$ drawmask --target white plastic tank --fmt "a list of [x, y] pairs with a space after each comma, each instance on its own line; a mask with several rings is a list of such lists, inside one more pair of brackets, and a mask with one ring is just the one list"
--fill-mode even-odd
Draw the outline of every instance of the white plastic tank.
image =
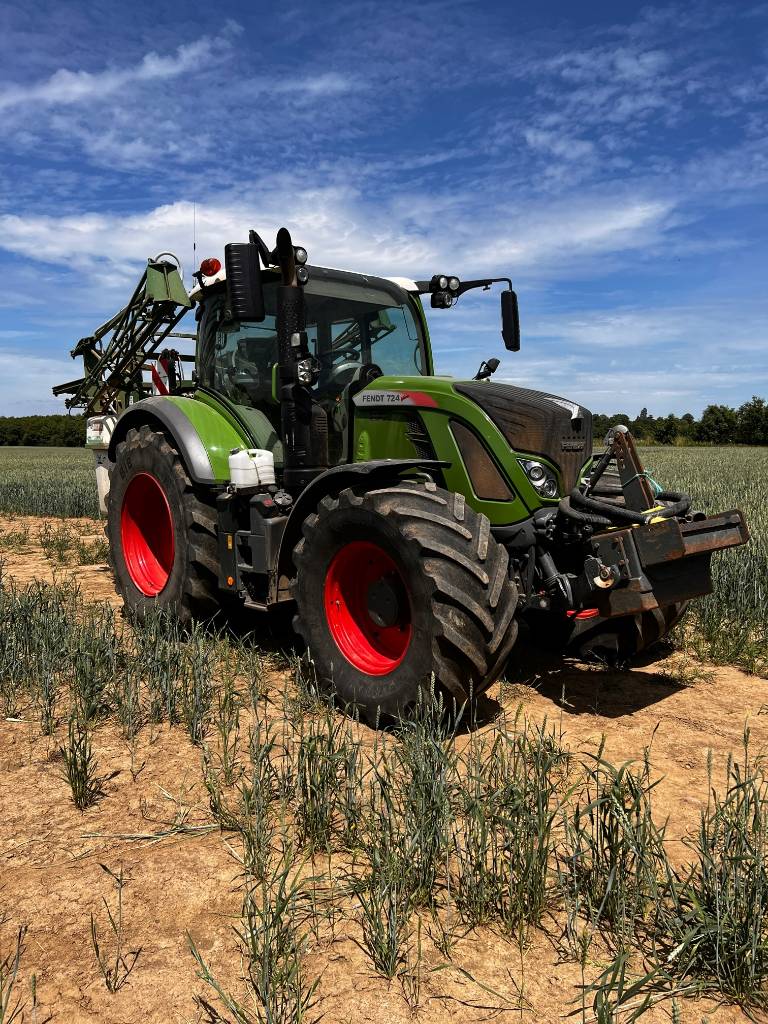
[[233, 449], [229, 456], [229, 467], [231, 484], [235, 489], [260, 486], [264, 487], [275, 484], [274, 456], [271, 451], [260, 449]]

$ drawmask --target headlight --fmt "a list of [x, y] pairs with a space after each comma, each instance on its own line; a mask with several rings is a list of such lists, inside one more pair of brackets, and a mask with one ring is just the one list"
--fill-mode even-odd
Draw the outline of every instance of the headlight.
[[558, 487], [557, 482], [553, 477], [549, 477], [541, 488], [541, 490], [545, 497], [554, 498], [558, 496]]
[[315, 368], [313, 358], [301, 360], [297, 365], [297, 379], [301, 384], [310, 385], [314, 382], [314, 374]]
[[559, 487], [557, 479], [554, 473], [541, 463], [535, 460], [519, 459], [519, 463], [523, 468], [529, 480], [534, 487], [544, 498], [556, 498], [559, 494]]
[[447, 289], [448, 285], [448, 278], [444, 276], [439, 276], [437, 281], [439, 289], [443, 290]]
[[448, 287], [453, 291], [458, 291], [460, 284], [460, 280], [456, 277], [450, 277], [448, 281]]

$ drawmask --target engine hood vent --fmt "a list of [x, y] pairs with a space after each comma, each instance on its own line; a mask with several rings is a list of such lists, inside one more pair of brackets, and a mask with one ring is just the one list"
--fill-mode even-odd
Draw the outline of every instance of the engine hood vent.
[[481, 381], [454, 384], [455, 391], [469, 398], [484, 410], [504, 436], [511, 449], [519, 453], [528, 453], [545, 457], [560, 469], [566, 493], [576, 486], [580, 469], [592, 452], [592, 417], [590, 412], [579, 404], [557, 396], [506, 384]]

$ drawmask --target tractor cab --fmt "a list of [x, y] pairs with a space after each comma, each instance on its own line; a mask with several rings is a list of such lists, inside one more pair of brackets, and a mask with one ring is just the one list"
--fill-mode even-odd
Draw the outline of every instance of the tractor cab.
[[[306, 340], [313, 378], [312, 397], [327, 417], [330, 466], [349, 461], [348, 429], [353, 395], [378, 376], [409, 377], [432, 373], [428, 332], [415, 281], [394, 280], [308, 266], [309, 279], [304, 287]], [[231, 403], [250, 428], [257, 446], [273, 451], [278, 469], [284, 464], [280, 422], [278, 318], [279, 274], [262, 270], [264, 317], [261, 321], [228, 318], [226, 276], [223, 270], [190, 294], [198, 303], [197, 383]]]

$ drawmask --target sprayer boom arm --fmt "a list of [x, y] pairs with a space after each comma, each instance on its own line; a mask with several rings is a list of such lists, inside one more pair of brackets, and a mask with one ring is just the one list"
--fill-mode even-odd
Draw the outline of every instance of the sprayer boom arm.
[[178, 266], [164, 257], [149, 261], [129, 303], [90, 336], [80, 339], [71, 352], [72, 358], [83, 357], [85, 373], [83, 377], [54, 387], [54, 395], [67, 394], [66, 404], [68, 408], [81, 407], [89, 414], [119, 413], [125, 407], [131, 395], [143, 396], [142, 369], [147, 359], [156, 351], [193, 304], [182, 282]]

